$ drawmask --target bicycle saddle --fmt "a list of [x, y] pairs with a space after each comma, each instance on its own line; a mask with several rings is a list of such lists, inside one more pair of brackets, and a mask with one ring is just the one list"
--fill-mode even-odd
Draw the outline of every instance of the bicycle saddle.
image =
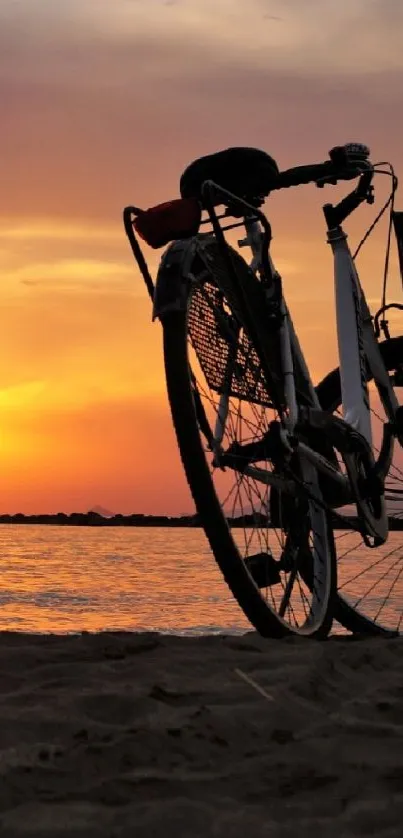
[[239, 197], [250, 201], [255, 198], [263, 198], [267, 196], [276, 182], [279, 172], [278, 167], [274, 159], [262, 150], [246, 147], [232, 147], [207, 156], [200, 157], [191, 163], [182, 174], [180, 181], [180, 190], [182, 198], [194, 198], [201, 199], [201, 186], [207, 180], [211, 180]]

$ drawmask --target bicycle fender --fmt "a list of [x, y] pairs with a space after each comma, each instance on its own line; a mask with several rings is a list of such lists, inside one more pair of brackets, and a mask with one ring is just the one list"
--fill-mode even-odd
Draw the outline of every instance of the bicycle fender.
[[153, 305], [152, 320], [159, 318], [169, 312], [186, 310], [189, 283], [191, 279], [190, 267], [195, 255], [198, 241], [194, 238], [189, 240], [182, 240], [172, 243], [163, 254], [157, 274]]

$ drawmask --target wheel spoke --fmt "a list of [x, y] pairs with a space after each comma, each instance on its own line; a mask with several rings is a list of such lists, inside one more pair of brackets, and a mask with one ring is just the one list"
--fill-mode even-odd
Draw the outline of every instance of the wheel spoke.
[[[190, 295], [188, 317], [188, 358], [205, 416], [210, 428], [206, 436], [211, 439], [220, 409], [220, 393], [225, 392], [228, 398], [224, 422], [220, 432], [220, 453], [213, 443], [213, 452], [206, 446], [204, 450], [210, 473], [224, 516], [229, 522], [231, 534], [243, 560], [255, 559], [260, 572], [258, 588], [269, 609], [294, 629], [319, 630], [325, 615], [329, 613], [328, 579], [323, 571], [329, 564], [329, 537], [324, 510], [300, 509], [297, 499], [287, 505], [284, 493], [285, 484], [278, 483], [280, 475], [276, 474], [276, 490], [268, 482], [274, 470], [263, 444], [272, 422], [280, 419], [271, 401], [263, 370], [252, 342], [242, 326], [235, 327], [231, 307], [209, 279], [201, 288], [194, 286]], [[289, 523], [301, 515], [309, 522], [312, 517], [310, 539], [306, 541], [310, 559], [311, 590], [303, 581], [297, 553], [293, 568], [284, 565], [282, 559], [286, 555]], [[224, 456], [235, 443], [239, 446], [249, 446], [251, 467], [231, 467]], [[278, 520], [273, 523], [270, 519], [273, 491], [276, 499]], [[264, 586], [265, 562], [272, 568]], [[239, 517], [241, 525], [232, 525]], [[231, 336], [236, 334], [236, 344]]]
[[[361, 538], [353, 538], [354, 533], [350, 529], [337, 535], [335, 541], [339, 570], [340, 613], [347, 630], [365, 632], [373, 633], [379, 627], [400, 632], [403, 616], [403, 545], [395, 543], [400, 535], [392, 530], [389, 534], [390, 549], [385, 550], [385, 545], [378, 547], [372, 554]], [[403, 492], [403, 455], [401, 445], [395, 440], [392, 463], [385, 482], [385, 498], [389, 516], [399, 521], [403, 514]], [[382, 402], [375, 386], [372, 382], [369, 388], [374, 454], [378, 458], [380, 451], [379, 442], [383, 437], [383, 425], [387, 420], [383, 412]], [[403, 359], [403, 338], [399, 337], [379, 345], [390, 373], [402, 365]], [[339, 376], [335, 376], [333, 391], [328, 390], [328, 405], [321, 398], [321, 384], [317, 389], [323, 409], [329, 409], [340, 415], [341, 392]]]

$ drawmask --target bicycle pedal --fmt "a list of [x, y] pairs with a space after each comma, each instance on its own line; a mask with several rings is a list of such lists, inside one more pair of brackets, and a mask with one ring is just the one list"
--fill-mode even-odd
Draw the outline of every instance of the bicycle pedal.
[[267, 588], [280, 583], [281, 579], [279, 565], [270, 553], [263, 552], [245, 557], [244, 563], [258, 588]]

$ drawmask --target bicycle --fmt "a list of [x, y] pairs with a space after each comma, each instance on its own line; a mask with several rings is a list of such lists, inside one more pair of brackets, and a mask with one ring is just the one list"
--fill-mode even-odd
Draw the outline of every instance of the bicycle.
[[[182, 173], [181, 198], [144, 211], [131, 205], [124, 210], [124, 227], [153, 303], [153, 319], [161, 320], [168, 396], [180, 453], [199, 519], [224, 578], [250, 623], [264, 636], [279, 637], [291, 633], [321, 638], [329, 634], [334, 618], [351, 631], [394, 634], [400, 629], [363, 604], [362, 587], [354, 584], [364, 571], [337, 587], [338, 565], [335, 529], [358, 533], [366, 548], [384, 546], [388, 538], [386, 478], [396, 482], [388, 491], [398, 498], [403, 470], [393, 462], [395, 447], [403, 444], [403, 412], [394, 389], [403, 385], [403, 336], [391, 339], [384, 313], [391, 307], [403, 309], [399, 303], [386, 304], [386, 269], [381, 310], [372, 319], [342, 224], [364, 202], [373, 203], [373, 178], [386, 164], [372, 164], [366, 146], [351, 144], [331, 150], [328, 161], [280, 172], [274, 159], [259, 149], [231, 148], [196, 160]], [[282, 279], [270, 255], [271, 226], [261, 208], [267, 196], [277, 190], [313, 182], [320, 186], [358, 179], [358, 184], [339, 204], [323, 206], [329, 244], [333, 252], [337, 330], [340, 366], [314, 387], [284, 298]], [[387, 255], [393, 221], [403, 267], [403, 215], [393, 211], [397, 179], [391, 168], [392, 192], [380, 214], [391, 206]], [[168, 246], [162, 256], [155, 287], [134, 231], [153, 248]], [[371, 418], [370, 390], [376, 394], [386, 417], [377, 449]], [[249, 265], [224, 235], [242, 226], [246, 232], [238, 248], [249, 247], [252, 257]], [[381, 560], [369, 565], [363, 564], [372, 572], [368, 603], [375, 586], [372, 575]], [[386, 339], [378, 342], [382, 330]]]

